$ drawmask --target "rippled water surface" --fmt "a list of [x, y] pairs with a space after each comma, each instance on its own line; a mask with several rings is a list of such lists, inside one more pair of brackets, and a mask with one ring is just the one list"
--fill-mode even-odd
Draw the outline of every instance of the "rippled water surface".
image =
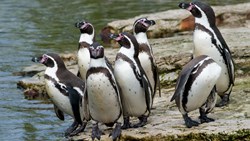
[[[26, 100], [22, 94], [22, 90], [17, 89], [16, 82], [24, 77], [11, 75], [15, 72], [19, 71], [24, 67], [32, 64], [31, 57], [40, 54], [48, 52], [71, 52], [76, 50], [79, 36], [79, 31], [74, 27], [74, 23], [82, 19], [92, 22], [96, 28], [97, 32], [110, 21], [129, 18], [141, 14], [161, 11], [178, 8], [178, 3], [174, 0], [108, 0], [104, 1], [100, 0], [76, 0], [71, 2], [64, 0], [52, 0], [48, 1], [44, 0], [1, 0], [0, 5], [0, 140], [23, 140], [27, 141], [40, 140], [62, 140], [64, 130], [70, 125], [72, 121], [70, 117], [66, 117], [65, 123], [56, 118], [52, 106], [45, 101], [31, 100]], [[236, 4], [234, 3], [246, 2], [245, 0], [208, 0], [209, 4], [217, 5]]]

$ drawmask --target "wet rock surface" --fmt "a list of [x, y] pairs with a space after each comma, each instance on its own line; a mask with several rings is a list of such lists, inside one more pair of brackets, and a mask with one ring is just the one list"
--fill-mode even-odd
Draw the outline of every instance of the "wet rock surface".
[[[189, 129], [185, 127], [182, 117], [175, 104], [170, 102], [170, 98], [174, 92], [174, 87], [176, 79], [183, 65], [187, 63], [191, 59], [192, 47], [192, 31], [176, 32], [181, 31], [179, 28], [181, 21], [189, 16], [188, 11], [174, 10], [148, 15], [139, 16], [129, 20], [118, 21], [108, 24], [109, 26], [115, 23], [125, 23], [130, 26], [137, 17], [153, 17], [159, 20], [157, 23], [163, 22], [167, 20], [177, 24], [164, 23], [169, 27], [162, 27], [156, 26], [151, 28], [150, 37], [159, 37], [156, 39], [150, 39], [150, 44], [152, 45], [157, 64], [161, 75], [162, 97], [155, 96], [154, 104], [154, 108], [146, 126], [141, 128], [133, 129], [123, 130], [121, 140], [185, 140], [189, 139], [200, 140], [250, 140], [250, 65], [250, 25], [249, 18], [250, 3], [233, 6], [215, 7], [215, 11], [218, 16], [222, 16], [224, 20], [219, 24], [219, 28], [231, 51], [235, 62], [236, 70], [236, 78], [235, 85], [232, 91], [229, 105], [222, 108], [215, 108], [208, 116], [215, 119], [215, 122], [201, 124], [197, 127]], [[18, 86], [24, 89], [24, 93], [29, 99], [36, 98], [47, 97], [44, 87], [43, 76], [44, 66], [40, 64], [35, 64], [15, 74], [33, 76], [18, 82]], [[71, 71], [76, 74], [78, 72], [75, 57], [76, 53], [61, 55]], [[78, 136], [73, 137], [69, 139], [76, 140], [82, 139], [85, 140], [90, 140], [91, 128], [91, 123], [89, 123], [85, 131]], [[113, 63], [118, 48], [105, 48], [105, 53], [109, 60]], [[106, 134], [102, 136], [101, 140], [110, 140], [108, 136], [112, 129], [103, 125], [99, 127]], [[164, 31], [169, 29], [177, 29], [173, 33], [171, 37], [162, 33], [153, 33], [157, 31]], [[190, 113], [190, 117], [198, 122], [198, 110]], [[118, 29], [122, 27], [122, 29], [131, 28], [118, 24], [114, 26]], [[239, 17], [239, 22], [235, 22], [233, 16]], [[235, 12], [230, 14], [230, 10]], [[172, 14], [172, 19], [168, 16]], [[177, 20], [172, 20], [174, 16]], [[136, 118], [133, 122], [137, 122]]]

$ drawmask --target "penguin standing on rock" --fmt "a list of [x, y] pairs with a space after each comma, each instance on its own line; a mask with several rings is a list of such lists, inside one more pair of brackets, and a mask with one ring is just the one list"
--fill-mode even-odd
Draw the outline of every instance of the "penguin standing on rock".
[[115, 140], [120, 137], [121, 133], [121, 125], [123, 121], [122, 105], [120, 98], [120, 90], [118, 85], [114, 76], [112, 67], [107, 60], [104, 55], [104, 47], [95, 41], [89, 48], [90, 56], [90, 65], [86, 75], [87, 81], [86, 80], [87, 85], [88, 95], [88, 100], [90, 115], [94, 122], [92, 129], [92, 136], [91, 136], [93, 140], [96, 138], [100, 140], [102, 132], [98, 129], [98, 123], [100, 122], [112, 127], [115, 123], [115, 127], [110, 135], [114, 141]]
[[[64, 113], [68, 114], [74, 118], [74, 123], [65, 131], [65, 136], [72, 136], [77, 134], [81, 132], [85, 129], [89, 115], [87, 108], [86, 97], [86, 89], [85, 82], [66, 69], [66, 67], [62, 59], [56, 54], [52, 53], [47, 53], [49, 54], [45, 54], [38, 58], [33, 58], [32, 61], [39, 62], [43, 64], [47, 67], [44, 74], [45, 84], [46, 90], [48, 94], [54, 105], [55, 113], [59, 119], [64, 120]], [[81, 126], [78, 128], [79, 124]]]
[[214, 60], [221, 66], [222, 70], [219, 78], [216, 84], [216, 88], [217, 92], [221, 98], [221, 102], [217, 104], [218, 107], [226, 105], [229, 101], [229, 97], [233, 87], [235, 78], [234, 71], [234, 64], [231, 53], [227, 45], [220, 32], [216, 26], [216, 21], [215, 14], [212, 8], [208, 5], [204, 3], [197, 1], [189, 3], [180, 3], [179, 6], [181, 8], [190, 11], [195, 18], [195, 24], [194, 35], [193, 39], [194, 43], [193, 57], [196, 57], [202, 55], [206, 55], [211, 56], [213, 60]]
[[133, 29], [133, 33], [139, 45], [139, 55], [138, 57], [143, 68], [150, 82], [151, 86], [153, 89], [153, 98], [154, 98], [156, 91], [158, 85], [159, 91], [159, 95], [161, 95], [160, 88], [160, 82], [157, 65], [156, 64], [155, 59], [153, 55], [153, 51], [152, 48], [149, 43], [148, 40], [146, 32], [147, 32], [149, 27], [156, 24], [154, 20], [149, 20], [146, 18], [139, 18], [134, 22]]
[[180, 111], [183, 116], [185, 124], [189, 129], [193, 126], [198, 126], [199, 124], [198, 122], [194, 121], [188, 116], [188, 112], [195, 110], [199, 108], [200, 115], [200, 119], [201, 123], [214, 121], [214, 119], [207, 117], [207, 114], [214, 108], [216, 101], [215, 85], [220, 75], [222, 69], [212, 58], [205, 55], [202, 55], [195, 58], [185, 65], [179, 75], [176, 86], [174, 95], [171, 99], [172, 102], [174, 99]]
[[[152, 89], [149, 81], [146, 74], [143, 69], [138, 58], [139, 50], [139, 45], [135, 37], [128, 33], [121, 33], [118, 35], [111, 34], [111, 38], [115, 39], [120, 45], [121, 47], [117, 54], [114, 66], [114, 74], [121, 88], [121, 98], [123, 110], [124, 122], [122, 128], [125, 129], [133, 127], [135, 128], [144, 126], [147, 122], [147, 119], [150, 114], [153, 100], [152, 99]], [[140, 122], [132, 126], [130, 123], [130, 116], [139, 117]]]
[[95, 31], [93, 25], [91, 23], [84, 21], [80, 21], [82, 22], [75, 23], [75, 27], [79, 28], [81, 33], [79, 41], [79, 45], [77, 55], [79, 71], [77, 75], [77, 76], [81, 77], [85, 82], [86, 79], [86, 74], [89, 66], [90, 58], [89, 49], [88, 51], [89, 45], [91, 45], [95, 40]]

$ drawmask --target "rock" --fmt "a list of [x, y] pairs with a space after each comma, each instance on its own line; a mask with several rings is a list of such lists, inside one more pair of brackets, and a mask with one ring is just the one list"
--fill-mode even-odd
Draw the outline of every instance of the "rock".
[[[188, 11], [181, 9], [177, 9], [175, 10], [171, 10], [150, 14], [145, 14], [137, 16], [136, 17], [125, 20], [119, 20], [108, 23], [104, 28], [106, 32], [100, 33], [103, 35], [108, 34], [107, 30], [108, 31], [112, 33], [118, 33], [126, 31], [127, 32], [132, 32], [132, 26], [135, 20], [142, 17], [147, 17], [148, 19], [152, 19], [156, 21], [156, 25], [152, 26], [149, 30], [148, 35], [149, 38], [159, 38], [172, 36], [176, 33], [181, 31], [185, 31], [192, 30], [193, 28], [194, 23], [194, 19]], [[250, 18], [250, 3], [242, 3], [242, 4], [222, 6], [212, 6], [215, 12], [216, 16], [217, 25], [223, 27], [230, 27], [249, 26]]]

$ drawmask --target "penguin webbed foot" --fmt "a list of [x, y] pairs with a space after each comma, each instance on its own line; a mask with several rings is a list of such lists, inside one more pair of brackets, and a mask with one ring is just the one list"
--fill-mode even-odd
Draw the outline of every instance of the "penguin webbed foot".
[[99, 141], [100, 140], [102, 133], [103, 132], [99, 129], [98, 124], [99, 123], [97, 123], [93, 125], [92, 129], [92, 133], [91, 137], [93, 141], [96, 137]]
[[112, 136], [112, 140], [114, 141], [118, 139], [118, 141], [121, 135], [121, 127], [122, 129], [121, 123], [116, 123], [116, 125], [112, 132], [108, 135], [111, 136]]
[[79, 128], [75, 130], [71, 133], [70, 134], [69, 136], [74, 136], [84, 131], [85, 128], [87, 124], [87, 122], [83, 122], [83, 123]]
[[202, 107], [199, 109], [200, 114], [199, 118], [202, 125], [202, 123], [206, 123], [214, 121], [214, 119], [207, 117], [207, 113], [205, 109]]
[[185, 123], [186, 127], [190, 128], [194, 126], [198, 126], [200, 124], [198, 122], [193, 120], [189, 117], [188, 116], [186, 113], [184, 116], [183, 114], [183, 116]]
[[75, 131], [77, 128], [79, 124], [77, 123], [79, 122], [74, 121], [70, 127], [66, 129], [65, 134], [66, 137], [70, 136], [74, 136], [70, 134]]
[[224, 96], [221, 96], [221, 100], [217, 105], [216, 103], [216, 107], [221, 107], [226, 106], [229, 102], [229, 94], [225, 94]]
[[124, 117], [124, 122], [121, 128], [122, 129], [127, 129], [132, 127], [130, 121], [129, 117]]
[[210, 118], [205, 115], [199, 117], [201, 123], [206, 123], [216, 121], [214, 119]]
[[145, 124], [146, 126], [147, 120], [148, 117], [143, 115], [143, 116], [138, 117], [139, 121], [140, 122], [134, 125], [133, 124], [133, 128], [136, 128], [143, 127]]

